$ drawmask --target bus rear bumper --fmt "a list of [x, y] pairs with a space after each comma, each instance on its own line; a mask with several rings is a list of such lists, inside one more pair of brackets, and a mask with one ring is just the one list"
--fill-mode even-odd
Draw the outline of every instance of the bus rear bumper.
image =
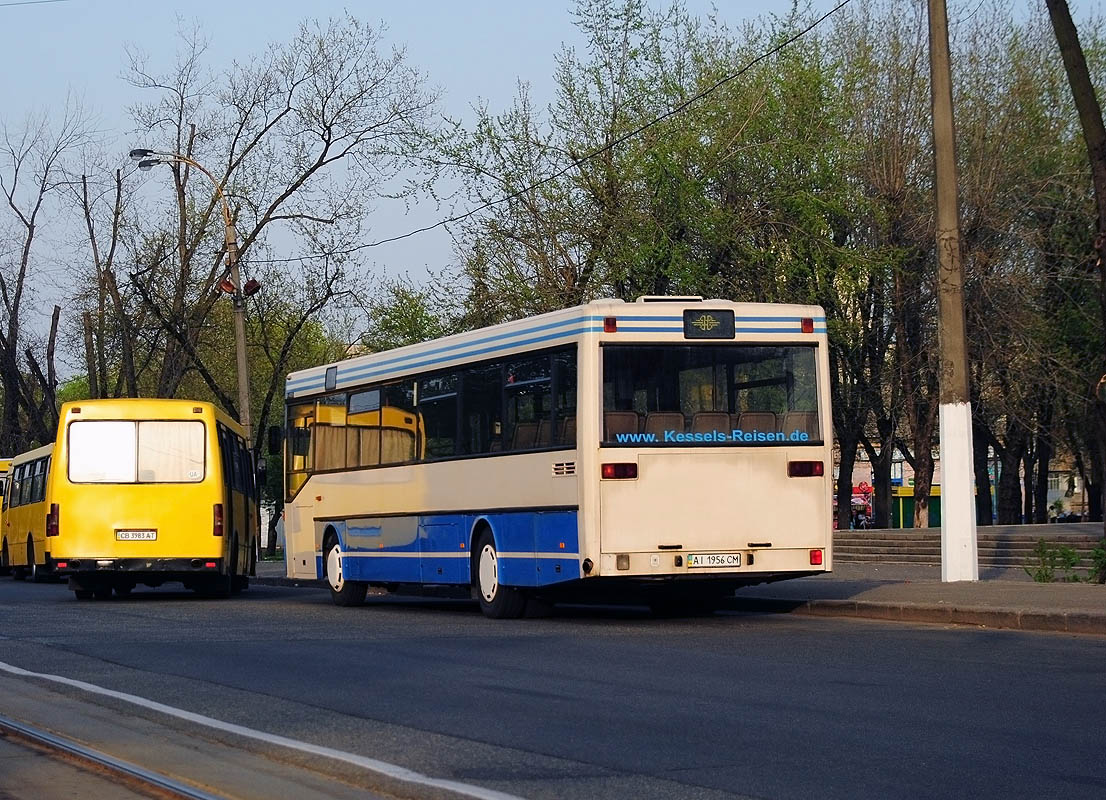
[[76, 559], [56, 558], [53, 563], [54, 571], [61, 576], [84, 576], [96, 574], [123, 574], [140, 579], [143, 574], [155, 575], [161, 578], [171, 580], [171, 575], [192, 576], [206, 574], [222, 574], [224, 567], [224, 559], [204, 557], [196, 558], [181, 557], [175, 558], [82, 558]]

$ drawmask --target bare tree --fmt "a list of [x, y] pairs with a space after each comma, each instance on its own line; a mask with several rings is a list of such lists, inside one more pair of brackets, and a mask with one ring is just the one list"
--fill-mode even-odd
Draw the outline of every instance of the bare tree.
[[[90, 121], [79, 104], [70, 99], [60, 120], [52, 124], [46, 115], [29, 118], [19, 130], [3, 126], [0, 171], [0, 188], [6, 208], [13, 249], [0, 255], [0, 298], [6, 318], [0, 326], [0, 379], [4, 394], [4, 408], [0, 423], [0, 452], [19, 452], [33, 440], [44, 442], [53, 441], [57, 421], [52, 396], [47, 404], [36, 400], [36, 388], [25, 376], [21, 362], [29, 289], [28, 278], [39, 262], [36, 249], [50, 208], [49, 203], [68, 181], [65, 159], [88, 142], [91, 132]], [[54, 314], [47, 352], [47, 369], [45, 373], [33, 358], [27, 364], [37, 374], [39, 392], [51, 392], [57, 383], [53, 360], [58, 314]], [[25, 417], [23, 426], [19, 417], [22, 411]]]

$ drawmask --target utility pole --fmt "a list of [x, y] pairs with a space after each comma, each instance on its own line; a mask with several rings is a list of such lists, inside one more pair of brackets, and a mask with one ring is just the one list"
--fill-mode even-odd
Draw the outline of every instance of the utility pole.
[[936, 196], [936, 240], [939, 262], [938, 284], [939, 390], [939, 412], [942, 501], [942, 581], [978, 581], [978, 563], [974, 487], [972, 434], [963, 289], [964, 278], [958, 219], [958, 190], [946, 0], [928, 0]]
[[248, 292], [256, 291], [259, 284], [251, 281], [253, 285], [244, 291], [241, 283], [238, 262], [237, 234], [230, 207], [221, 183], [211, 172], [194, 160], [179, 153], [159, 152], [144, 148], [130, 150], [130, 158], [138, 163], [140, 169], [147, 170], [158, 164], [184, 163], [196, 168], [211, 181], [221, 205], [224, 221], [226, 258], [229, 283], [221, 282], [220, 287], [231, 295], [235, 336], [238, 390], [239, 394], [239, 422], [243, 425], [247, 447], [253, 449], [248, 365], [246, 350], [245, 323], [245, 298]]

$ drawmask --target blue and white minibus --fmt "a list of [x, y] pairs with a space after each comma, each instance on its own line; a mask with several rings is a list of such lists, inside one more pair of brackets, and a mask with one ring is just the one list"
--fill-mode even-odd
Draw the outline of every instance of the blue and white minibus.
[[825, 314], [817, 306], [739, 303], [690, 297], [644, 297], [635, 302], [606, 300], [292, 373], [286, 382], [285, 517], [287, 573], [292, 578], [326, 578], [337, 604], [359, 605], [371, 584], [393, 590], [464, 587], [491, 617], [518, 617], [531, 597], [546, 601], [593, 594], [644, 599], [655, 605], [713, 602], [739, 586], [831, 570], [831, 419]]

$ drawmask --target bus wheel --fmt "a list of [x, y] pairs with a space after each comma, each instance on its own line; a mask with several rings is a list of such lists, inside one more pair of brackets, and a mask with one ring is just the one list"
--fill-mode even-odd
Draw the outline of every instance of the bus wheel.
[[489, 531], [484, 531], [478, 539], [474, 554], [475, 565], [474, 582], [482, 612], [490, 618], [517, 618], [524, 612], [526, 604], [526, 595], [522, 589], [499, 584], [499, 561], [493, 537]]
[[115, 584], [114, 589], [116, 596], [121, 597], [129, 597], [137, 584], [126, 582]]
[[364, 603], [367, 593], [368, 583], [360, 581], [348, 581], [344, 579], [341, 563], [341, 550], [336, 536], [331, 532], [327, 537], [324, 544], [324, 567], [326, 580], [334, 603], [340, 606], [357, 606]]
[[5, 538], [0, 546], [0, 575], [7, 575], [11, 573], [11, 566], [8, 551], [7, 541]]
[[112, 594], [112, 588], [110, 584], [97, 584], [92, 591], [94, 597], [98, 600], [107, 600], [111, 598]]
[[32, 538], [28, 538], [27, 547], [28, 569], [28, 574], [31, 580], [36, 583], [42, 582], [45, 578], [45, 566], [41, 567], [37, 563], [35, 557], [34, 543]]
[[89, 600], [93, 598], [93, 590], [89, 589], [73, 589], [76, 600]]
[[235, 550], [236, 555], [235, 560], [235, 567], [232, 572], [232, 593], [238, 594], [249, 587], [250, 562], [253, 558], [251, 546], [251, 553], [246, 562], [247, 568], [243, 574], [238, 574], [237, 563], [238, 563], [237, 554], [237, 547]]

